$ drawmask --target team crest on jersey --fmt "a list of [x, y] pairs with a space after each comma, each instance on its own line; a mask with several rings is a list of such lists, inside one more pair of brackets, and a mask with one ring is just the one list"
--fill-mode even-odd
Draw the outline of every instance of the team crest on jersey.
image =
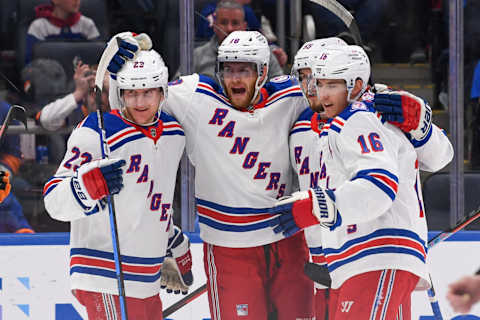
[[357, 102], [353, 102], [351, 106], [351, 110], [367, 110], [367, 106], [364, 103], [356, 101]]
[[151, 136], [155, 138], [157, 134], [156, 129], [155, 128], [151, 128], [150, 131]]
[[180, 78], [180, 79], [175, 80], [168, 83], [169, 86], [172, 86], [181, 84], [183, 81], [184, 80]]
[[278, 76], [273, 78], [273, 79], [270, 80], [270, 82], [277, 83], [282, 83], [288, 81], [290, 78], [290, 76], [286, 75], [281, 75], [283, 76]]
[[237, 316], [248, 316], [248, 304], [237, 304], [236, 306], [237, 312]]

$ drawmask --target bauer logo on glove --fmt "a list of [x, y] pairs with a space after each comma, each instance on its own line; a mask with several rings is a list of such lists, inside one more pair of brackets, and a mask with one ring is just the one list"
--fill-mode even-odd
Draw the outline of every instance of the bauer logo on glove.
[[333, 230], [341, 224], [341, 217], [335, 205], [335, 196], [332, 190], [325, 190], [318, 187], [307, 191], [295, 192], [289, 197], [284, 198], [277, 202], [275, 206], [269, 210], [269, 214], [280, 214], [275, 218], [270, 221], [270, 225], [274, 228], [274, 232], [278, 233], [282, 232], [286, 237], [290, 236], [307, 227], [317, 224]]

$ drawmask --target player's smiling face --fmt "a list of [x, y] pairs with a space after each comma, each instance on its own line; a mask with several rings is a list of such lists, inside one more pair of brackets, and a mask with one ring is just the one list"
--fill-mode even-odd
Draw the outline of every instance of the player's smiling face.
[[243, 62], [225, 62], [223, 65], [222, 75], [225, 92], [231, 103], [236, 109], [244, 109], [249, 106], [255, 92], [255, 85], [257, 78], [257, 74], [255, 66], [253, 63]]
[[125, 105], [125, 116], [136, 124], [143, 125], [153, 122], [154, 118], [157, 113], [160, 103], [164, 97], [162, 90], [159, 88], [150, 88], [148, 89], [125, 89], [123, 92], [123, 97]]
[[343, 111], [348, 104], [347, 98], [348, 94], [346, 85], [345, 80], [331, 79], [316, 79], [316, 89], [319, 103], [321, 104], [324, 110], [321, 114], [323, 118], [332, 118], [336, 116]]

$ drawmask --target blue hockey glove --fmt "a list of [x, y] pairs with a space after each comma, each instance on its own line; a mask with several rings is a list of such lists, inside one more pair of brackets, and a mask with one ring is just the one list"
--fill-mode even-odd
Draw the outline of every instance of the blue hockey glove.
[[120, 192], [123, 187], [122, 167], [126, 164], [125, 160], [113, 159], [102, 159], [90, 162], [81, 166], [77, 169], [76, 174], [71, 181], [72, 188], [75, 192], [77, 200], [88, 210], [95, 206], [99, 200], [110, 194], [116, 194]]
[[134, 59], [136, 53], [139, 50], [147, 50], [151, 49], [152, 45], [151, 39], [148, 35], [144, 33], [140, 34], [136, 34], [131, 32], [123, 32], [116, 35], [110, 40], [109, 45], [111, 41], [117, 41], [117, 38], [121, 39], [118, 43], [118, 50], [114, 56], [109, 63], [107, 69], [110, 73], [112, 79], [116, 80], [116, 75], [125, 63], [126, 60]]
[[270, 225], [274, 228], [274, 232], [278, 233], [282, 232], [286, 237], [290, 236], [307, 227], [317, 224], [333, 230], [341, 224], [341, 217], [335, 205], [335, 196], [332, 190], [327, 190], [317, 187], [317, 188], [293, 193], [291, 196], [277, 202], [275, 206], [269, 210], [269, 214], [280, 214], [274, 219], [270, 220]]
[[192, 266], [192, 258], [190, 248], [190, 243], [188, 237], [176, 226], [174, 226], [168, 241], [167, 252], [168, 257], [166, 257], [162, 265], [160, 285], [162, 289], [166, 289], [167, 293], [179, 294], [180, 292], [185, 295], [188, 291], [193, 282], [193, 275], [191, 270]]
[[376, 93], [374, 99], [375, 109], [381, 113], [384, 119], [398, 127], [404, 132], [410, 134], [414, 140], [421, 141], [427, 137], [431, 129], [432, 121], [432, 112], [430, 106], [422, 99], [406, 91], [389, 91], [385, 90], [378, 93]]

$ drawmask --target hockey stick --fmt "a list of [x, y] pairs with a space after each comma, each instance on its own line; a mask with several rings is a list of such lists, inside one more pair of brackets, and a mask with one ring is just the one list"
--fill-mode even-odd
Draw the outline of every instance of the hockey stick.
[[348, 29], [354, 38], [356, 44], [361, 45], [363, 44], [359, 29], [357, 24], [354, 18], [350, 12], [344, 8], [341, 4], [334, 0], [309, 0], [325, 8], [331, 12], [339, 18], [344, 24]]
[[428, 241], [428, 247], [430, 248], [445, 240], [454, 234], [463, 229], [468, 225], [475, 221], [476, 220], [480, 217], [480, 207], [478, 207], [478, 208], [469, 213], [466, 218], [465, 218], [461, 221], [455, 226], [447, 230], [441, 232], [437, 235]]
[[0, 141], [2, 140], [12, 120], [17, 120], [23, 123], [26, 129], [28, 130], [27, 125], [25, 108], [17, 105], [12, 105], [9, 110], [2, 125], [0, 129]]
[[[109, 63], [119, 49], [118, 42], [116, 41], [110, 41], [104, 51], [100, 59], [97, 69], [95, 79], [95, 85], [98, 125], [101, 132], [100, 139], [102, 155], [102, 159], [108, 159], [110, 155], [110, 151], [106, 139], [106, 131], [104, 123], [102, 107], [102, 101], [101, 97], [103, 88], [103, 81]], [[127, 308], [125, 290], [122, 268], [117, 226], [116, 217], [115, 205], [113, 196], [109, 195], [106, 197], [109, 211], [110, 229], [112, 238], [113, 252], [119, 297], [121, 312], [121, 316], [123, 320], [128, 320]]]
[[172, 314], [201, 295], [207, 290], [207, 284], [205, 283], [200, 287], [196, 289], [192, 292], [163, 311], [163, 317], [165, 318]]
[[[454, 234], [463, 229], [468, 225], [477, 220], [480, 216], [480, 207], [468, 214], [467, 217], [460, 222], [455, 226], [445, 231], [441, 232], [430, 240], [428, 242], [428, 247], [429, 249], [433, 247], [439, 243], [445, 240]], [[442, 320], [441, 312], [439, 306], [438, 300], [436, 297], [435, 291], [433, 287], [433, 282], [430, 276], [430, 281], [432, 285], [431, 289], [428, 290], [428, 294], [431, 306], [434, 313], [435, 320]]]

